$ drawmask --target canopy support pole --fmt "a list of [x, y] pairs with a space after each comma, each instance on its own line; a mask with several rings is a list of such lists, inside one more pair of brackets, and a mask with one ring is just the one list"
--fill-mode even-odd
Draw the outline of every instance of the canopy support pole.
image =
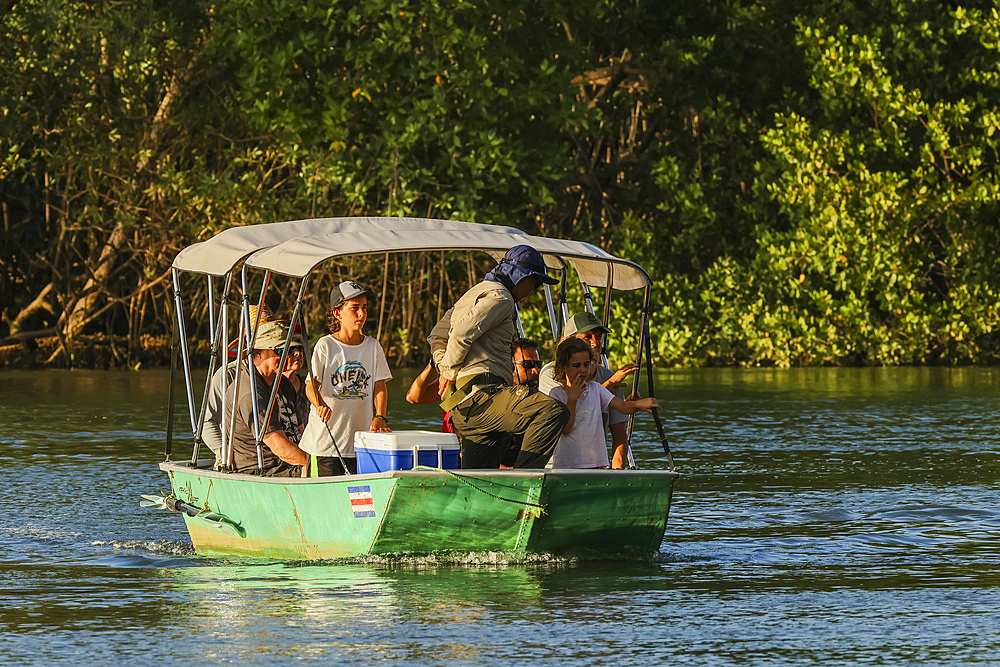
[[[243, 376], [242, 366], [247, 347], [247, 310], [244, 295], [244, 302], [241, 302], [240, 310], [238, 314], [237, 339], [237, 372], [234, 379], [233, 402], [229, 404], [224, 398], [223, 417], [224, 463], [227, 469], [232, 470], [235, 464], [233, 442], [235, 431], [235, 398], [239, 395], [240, 383]], [[252, 402], [254, 425], [256, 425], [256, 401]], [[249, 371], [252, 367], [252, 360], [248, 358], [246, 362]], [[224, 391], [224, 396], [228, 396], [228, 386]], [[224, 376], [224, 387], [226, 379]]]
[[191, 432], [194, 433], [196, 428], [195, 403], [193, 392], [193, 384], [191, 372], [184, 313], [180, 287], [179, 273], [174, 271], [173, 281], [174, 287], [174, 296], [180, 348], [182, 368], [184, 372]]
[[[250, 362], [251, 393], [255, 424], [254, 429], [258, 467], [258, 471], [263, 471], [262, 436], [263, 429], [269, 420], [277, 385], [275, 382], [275, 390], [268, 405], [265, 420], [261, 422], [257, 413], [256, 396], [256, 381], [254, 367]], [[251, 355], [255, 349], [254, 344], [259, 331], [259, 327], [262, 317], [266, 294], [269, 286], [271, 271], [267, 270], [264, 275], [260, 296], [257, 303], [257, 311], [248, 346]], [[246, 306], [245, 316], [249, 323], [249, 297], [245, 293], [244, 302]]]
[[[228, 368], [229, 360], [228, 309], [229, 311], [228, 299], [223, 298], [220, 317], [222, 330], [222, 340], [225, 344], [223, 355], [223, 367], [227, 369], [222, 374], [222, 404], [220, 429], [222, 437], [222, 446], [219, 464], [224, 467], [230, 466], [230, 443], [229, 432], [227, 426], [230, 420], [226, 417], [232, 413], [226, 409], [226, 398], [229, 382], [229, 373]], [[235, 362], [237, 375], [240, 367], [242, 347], [237, 340], [237, 354]], [[227, 298], [230, 291], [227, 288], [226, 294]]]
[[[633, 394], [637, 394], [643, 363], [643, 353], [645, 352], [646, 360], [648, 397], [654, 398], [653, 369], [651, 355], [651, 348], [649, 322], [651, 291], [651, 284], [644, 288], [643, 304], [640, 321], [639, 344], [636, 363], [639, 368], [633, 383]], [[675, 468], [668, 442], [657, 408], [652, 408], [651, 412], [671, 471]], [[635, 415], [633, 413], [628, 423], [629, 441], [632, 433]]]
[[558, 335], [556, 340], [561, 340], [565, 326], [569, 319], [566, 290], [567, 282], [567, 278], [568, 270], [564, 263], [561, 271], [561, 275], [559, 295], [559, 303], [561, 316], [561, 321], [559, 325]]
[[[225, 300], [231, 285], [231, 272], [227, 277], [221, 297], [220, 311], [223, 315], [216, 321], [214, 314], [214, 290], [212, 276], [208, 276], [209, 310], [209, 316], [212, 335], [211, 349], [201, 407], [198, 417], [197, 424], [194, 434], [194, 445], [191, 462], [191, 467], [196, 467], [200, 453], [201, 446], [204, 442], [202, 435], [207, 412], [207, 405], [216, 362], [220, 347], [220, 338], [222, 334], [222, 325], [226, 310], [225, 305]], [[222, 368], [226, 365], [226, 361], [222, 361]]]
[[[289, 355], [291, 342], [294, 335], [294, 322], [300, 311], [301, 303], [308, 280], [304, 278], [301, 283], [299, 292], [296, 300], [285, 341], [280, 358], [278, 368], [278, 373], [272, 386], [267, 408], [268, 418], [272, 414], [277, 398], [280, 383], [283, 377], [281, 372]], [[260, 451], [260, 439], [258, 439], [258, 451]], [[268, 272], [268, 279], [270, 276], [270, 272]], [[261, 310], [258, 309], [258, 316]]]
[[613, 282], [613, 266], [609, 263], [608, 268], [605, 295], [603, 324], [607, 327], [610, 320], [611, 302]]
[[211, 275], [207, 275], [207, 283], [208, 297], [207, 301], [209, 321], [209, 331], [215, 331], [215, 319], [214, 296], [214, 277]]
[[[177, 368], [177, 356], [179, 344], [179, 329], [176, 317], [172, 317], [171, 351], [171, 362], [168, 389], [167, 424], [165, 447], [165, 460], [169, 462], [172, 451], [172, 444], [175, 398], [175, 379]], [[178, 283], [178, 271], [174, 268], [172, 272], [174, 291], [175, 312], [179, 296], [176, 290]]]
[[[641, 311], [638, 336], [638, 340], [635, 363], [639, 367], [633, 379], [632, 391], [630, 395], [637, 395], [639, 387], [642, 366], [643, 354], [645, 349], [644, 342], [644, 337], [646, 329], [645, 322], [648, 312], [648, 307], [650, 296], [650, 287], [648, 286], [644, 289], [643, 304]], [[627, 432], [627, 439], [630, 444], [634, 428], [635, 412], [629, 418]], [[634, 469], [635, 465], [631, 453], [631, 448], [629, 448], [629, 467]]]
[[553, 340], [557, 340], [557, 329], [556, 318], [550, 286], [546, 283], [544, 286], [547, 309], [553, 338]]
[[[589, 284], [585, 282], [581, 279], [580, 283], [582, 288], [586, 310], [590, 313], [596, 315], [592, 296]], [[602, 323], [607, 327], [607, 323], [606, 321]]]
[[[651, 348], [651, 337], [649, 327], [648, 308], [644, 310], [643, 327], [644, 325], [643, 337], [645, 341], [646, 353], [648, 392], [649, 397], [654, 397], [653, 370]], [[675, 467], [668, 440], [658, 413], [658, 408], [653, 407], [651, 411], [663, 449], [666, 455], [670, 470], [674, 471]], [[648, 294], [650, 287], [646, 288]]]

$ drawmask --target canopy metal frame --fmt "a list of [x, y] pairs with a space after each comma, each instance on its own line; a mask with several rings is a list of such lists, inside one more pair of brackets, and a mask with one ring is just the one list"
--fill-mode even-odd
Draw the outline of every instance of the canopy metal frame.
[[[175, 315], [173, 332], [166, 458], [171, 459], [174, 412], [173, 389], [179, 360], [183, 370], [189, 418], [194, 445], [190, 466], [198, 465], [210, 389], [216, 361], [227, 368], [229, 300], [235, 275], [241, 280], [237, 361], [243, 364], [244, 352], [253, 348], [271, 278], [275, 273], [299, 280], [298, 290], [279, 367], [284, 367], [297, 322], [301, 322], [307, 374], [311, 355], [303, 305], [311, 273], [329, 261], [360, 254], [424, 252], [449, 250], [482, 251], [498, 261], [510, 247], [521, 244], [531, 245], [542, 254], [548, 267], [561, 273], [559, 317], [547, 285], [544, 294], [554, 341], [560, 338], [569, 316], [565, 293], [569, 267], [574, 269], [583, 291], [586, 311], [596, 314], [590, 287], [605, 287], [604, 322], [608, 321], [613, 290], [644, 289], [635, 363], [640, 367], [633, 381], [633, 394], [638, 391], [644, 356], [647, 363], [648, 394], [654, 395], [649, 335], [649, 309], [652, 282], [647, 273], [636, 263], [615, 257], [591, 244], [532, 236], [513, 228], [443, 220], [357, 217], [313, 219], [232, 228], [180, 252], [172, 266]], [[207, 277], [211, 355], [201, 404], [196, 403], [180, 276], [184, 273], [202, 274]], [[250, 322], [248, 273], [250, 269], [264, 271], [255, 322]], [[226, 467], [233, 464], [232, 438], [234, 425], [231, 410], [222, 410], [223, 458]], [[262, 417], [253, 401], [253, 430], [257, 445], [258, 467], [262, 467]], [[635, 468], [631, 449], [634, 415], [630, 416], [626, 446], [628, 467]], [[674, 466], [658, 414], [654, 408], [653, 415], [672, 471]], [[279, 382], [273, 383], [265, 415], [275, 409]], [[224, 278], [216, 319], [214, 280]], [[254, 373], [236, 373], [236, 392], [244, 375], [254, 382]], [[227, 391], [227, 372], [223, 372], [223, 392]], [[517, 326], [524, 335], [519, 312]]]

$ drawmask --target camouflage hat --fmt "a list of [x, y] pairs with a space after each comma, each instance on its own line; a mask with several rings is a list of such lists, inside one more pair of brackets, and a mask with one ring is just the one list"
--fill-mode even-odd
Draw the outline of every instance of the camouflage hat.
[[255, 350], [271, 350], [280, 349], [284, 347], [287, 340], [288, 328], [286, 325], [280, 322], [267, 322], [260, 325], [253, 345]]
[[571, 336], [589, 331], [598, 331], [604, 334], [610, 333], [609, 329], [603, 325], [597, 316], [589, 312], [581, 312], [576, 314], [567, 322], [565, 327], [564, 336]]

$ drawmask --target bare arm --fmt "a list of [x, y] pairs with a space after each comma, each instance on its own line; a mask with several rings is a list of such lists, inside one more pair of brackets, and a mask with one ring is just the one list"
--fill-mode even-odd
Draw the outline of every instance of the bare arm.
[[607, 380], [603, 384], [604, 387], [613, 392], [615, 392], [623, 386], [628, 375], [638, 370], [638, 365], [634, 364], [627, 364], [618, 370]]
[[610, 407], [623, 413], [631, 415], [640, 410], [646, 411], [650, 411], [654, 408], [658, 408], [659, 404], [655, 398], [646, 398], [635, 400], [623, 400], [615, 396], [609, 403]]
[[613, 457], [612, 455], [612, 469], [623, 469], [625, 465], [625, 459], [627, 439], [627, 422], [619, 422], [608, 426], [611, 436]]
[[432, 365], [429, 363], [413, 382], [410, 386], [405, 397], [407, 401], [412, 404], [425, 404], [439, 401], [438, 384], [432, 381], [431, 377], [435, 372]]
[[392, 432], [385, 420], [386, 412], [388, 404], [388, 394], [386, 380], [379, 380], [374, 383], [373, 397], [374, 409], [377, 416], [373, 417], [370, 427], [370, 431], [381, 432]]
[[319, 393], [318, 388], [314, 385], [315, 381], [311, 376], [306, 381], [306, 393], [307, 397], [322, 421], [327, 422], [333, 412], [325, 403]]
[[303, 451], [294, 443], [290, 441], [282, 430], [276, 430], [266, 434], [261, 438], [270, 450], [283, 461], [292, 465], [301, 465], [305, 466], [308, 462], [308, 455]]

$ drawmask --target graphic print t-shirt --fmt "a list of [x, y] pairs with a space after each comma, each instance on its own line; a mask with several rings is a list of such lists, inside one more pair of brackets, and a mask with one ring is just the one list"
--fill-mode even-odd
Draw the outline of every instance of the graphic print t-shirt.
[[[320, 339], [314, 347], [312, 358], [312, 373], [319, 386], [322, 399], [333, 411], [329, 421], [325, 423], [320, 420], [314, 408], [310, 410], [309, 420], [300, 445], [305, 452], [320, 456], [336, 456], [338, 446], [342, 457], [354, 457], [354, 432], [369, 430], [373, 416], [373, 391], [375, 382], [392, 378], [383, 350], [375, 338], [367, 337], [358, 345], [345, 345], [330, 334]], [[331, 433], [336, 442], [337, 448], [331, 438]]]

